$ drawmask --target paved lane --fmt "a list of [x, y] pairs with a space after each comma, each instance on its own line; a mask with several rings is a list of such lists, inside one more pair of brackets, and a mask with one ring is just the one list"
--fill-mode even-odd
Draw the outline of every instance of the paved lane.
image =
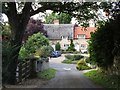
[[65, 59], [63, 54], [61, 57], [55, 58], [51, 58], [50, 61], [50, 67], [55, 68], [57, 71], [55, 78], [51, 79], [47, 84], [42, 87], [45, 88], [101, 88], [101, 87], [97, 85], [87, 78], [83, 76], [83, 72], [85, 71], [80, 71], [76, 70], [76, 65], [72, 64], [64, 64], [60, 62], [63, 61]]

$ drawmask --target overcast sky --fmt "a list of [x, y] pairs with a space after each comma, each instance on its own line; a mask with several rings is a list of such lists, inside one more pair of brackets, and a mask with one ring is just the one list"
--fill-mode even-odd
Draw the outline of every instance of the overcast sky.
[[[40, 20], [45, 21], [45, 17], [44, 19], [45, 14], [43, 13], [38, 13], [38, 14], [31, 16], [35, 19], [42, 19]], [[105, 16], [105, 14], [101, 8], [100, 11], [99, 9], [97, 13], [99, 17], [99, 20], [105, 19], [104, 20], [108, 18]], [[8, 21], [8, 19], [6, 15], [5, 14], [1, 14], [3, 15], [3, 21], [6, 22]], [[71, 24], [74, 24], [78, 21], [74, 18], [71, 19]], [[49, 14], [53, 12], [51, 10], [47, 10], [46, 13], [47, 14]]]

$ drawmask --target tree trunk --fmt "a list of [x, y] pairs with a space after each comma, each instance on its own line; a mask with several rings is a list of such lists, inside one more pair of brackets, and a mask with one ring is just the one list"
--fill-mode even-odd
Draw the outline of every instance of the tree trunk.
[[25, 30], [30, 17], [30, 12], [32, 8], [31, 6], [32, 2], [28, 2], [24, 3], [24, 8], [22, 9], [22, 13], [18, 13], [17, 10], [16, 2], [11, 2], [7, 3], [8, 6], [9, 7], [7, 11], [6, 12], [6, 16], [7, 14], [8, 18], [11, 28], [11, 35], [12, 33], [11, 37], [12, 35], [11, 41], [11, 45], [14, 46], [13, 50], [14, 48], [13, 52], [11, 52], [12, 54], [10, 60], [11, 58], [8, 70], [10, 78], [9, 76], [8, 80], [9, 82], [7, 83], [11, 84], [15, 84], [16, 82], [16, 71], [18, 59], [20, 49], [22, 45], [22, 41], [24, 33]]
[[14, 49], [12, 53], [11, 58], [12, 59], [9, 66], [8, 71], [10, 72], [10, 76], [8, 80], [8, 83], [11, 84], [15, 84], [16, 82], [16, 71], [18, 59], [19, 53], [22, 43], [22, 38], [24, 34], [25, 28], [25, 26], [22, 26], [19, 22], [19, 26], [18, 28], [15, 24], [14, 27], [17, 27], [12, 29], [16, 29], [14, 30], [18, 32], [16, 33], [15, 33], [14, 37], [11, 41], [11, 46], [14, 46], [13, 50]]
[[8, 79], [8, 83], [13, 85], [16, 84], [16, 71], [18, 59], [20, 49], [22, 45], [22, 41], [24, 34], [25, 28], [26, 30], [27, 23], [30, 17], [29, 17], [25, 19], [25, 22], [23, 19], [23, 21], [20, 19], [18, 19], [17, 23], [13, 23], [17, 21], [14, 20], [14, 18], [10, 18], [13, 20], [9, 21], [11, 26], [12, 26], [12, 30], [11, 28], [12, 32], [12, 35], [11, 46], [14, 46], [14, 49], [11, 56], [11, 60], [8, 70], [10, 74], [10, 77]]

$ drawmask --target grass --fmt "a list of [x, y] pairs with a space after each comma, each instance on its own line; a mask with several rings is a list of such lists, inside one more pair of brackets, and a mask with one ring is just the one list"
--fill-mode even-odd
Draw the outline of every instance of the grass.
[[75, 61], [71, 60], [66, 60], [62, 61], [62, 63], [69, 64], [77, 64], [78, 60]]
[[114, 75], [107, 75], [97, 70], [93, 70], [91, 71], [83, 74], [88, 77], [96, 83], [106, 88], [117, 88], [117, 90], [120, 90], [120, 76]]
[[55, 69], [50, 68], [48, 69], [47, 69], [41, 72], [38, 72], [37, 76], [42, 79], [49, 80], [55, 77], [56, 71]]

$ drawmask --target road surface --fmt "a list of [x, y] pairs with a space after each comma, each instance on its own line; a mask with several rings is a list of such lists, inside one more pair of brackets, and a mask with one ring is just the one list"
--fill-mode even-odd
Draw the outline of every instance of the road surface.
[[50, 67], [55, 68], [57, 71], [55, 78], [52, 79], [45, 84], [42, 88], [101, 88], [101, 86], [97, 85], [91, 81], [91, 80], [84, 76], [83, 77], [83, 73], [86, 71], [80, 71], [76, 70], [76, 65], [72, 64], [64, 64], [60, 62], [63, 61], [65, 58], [63, 54], [61, 57], [55, 58], [51, 58], [50, 61]]

